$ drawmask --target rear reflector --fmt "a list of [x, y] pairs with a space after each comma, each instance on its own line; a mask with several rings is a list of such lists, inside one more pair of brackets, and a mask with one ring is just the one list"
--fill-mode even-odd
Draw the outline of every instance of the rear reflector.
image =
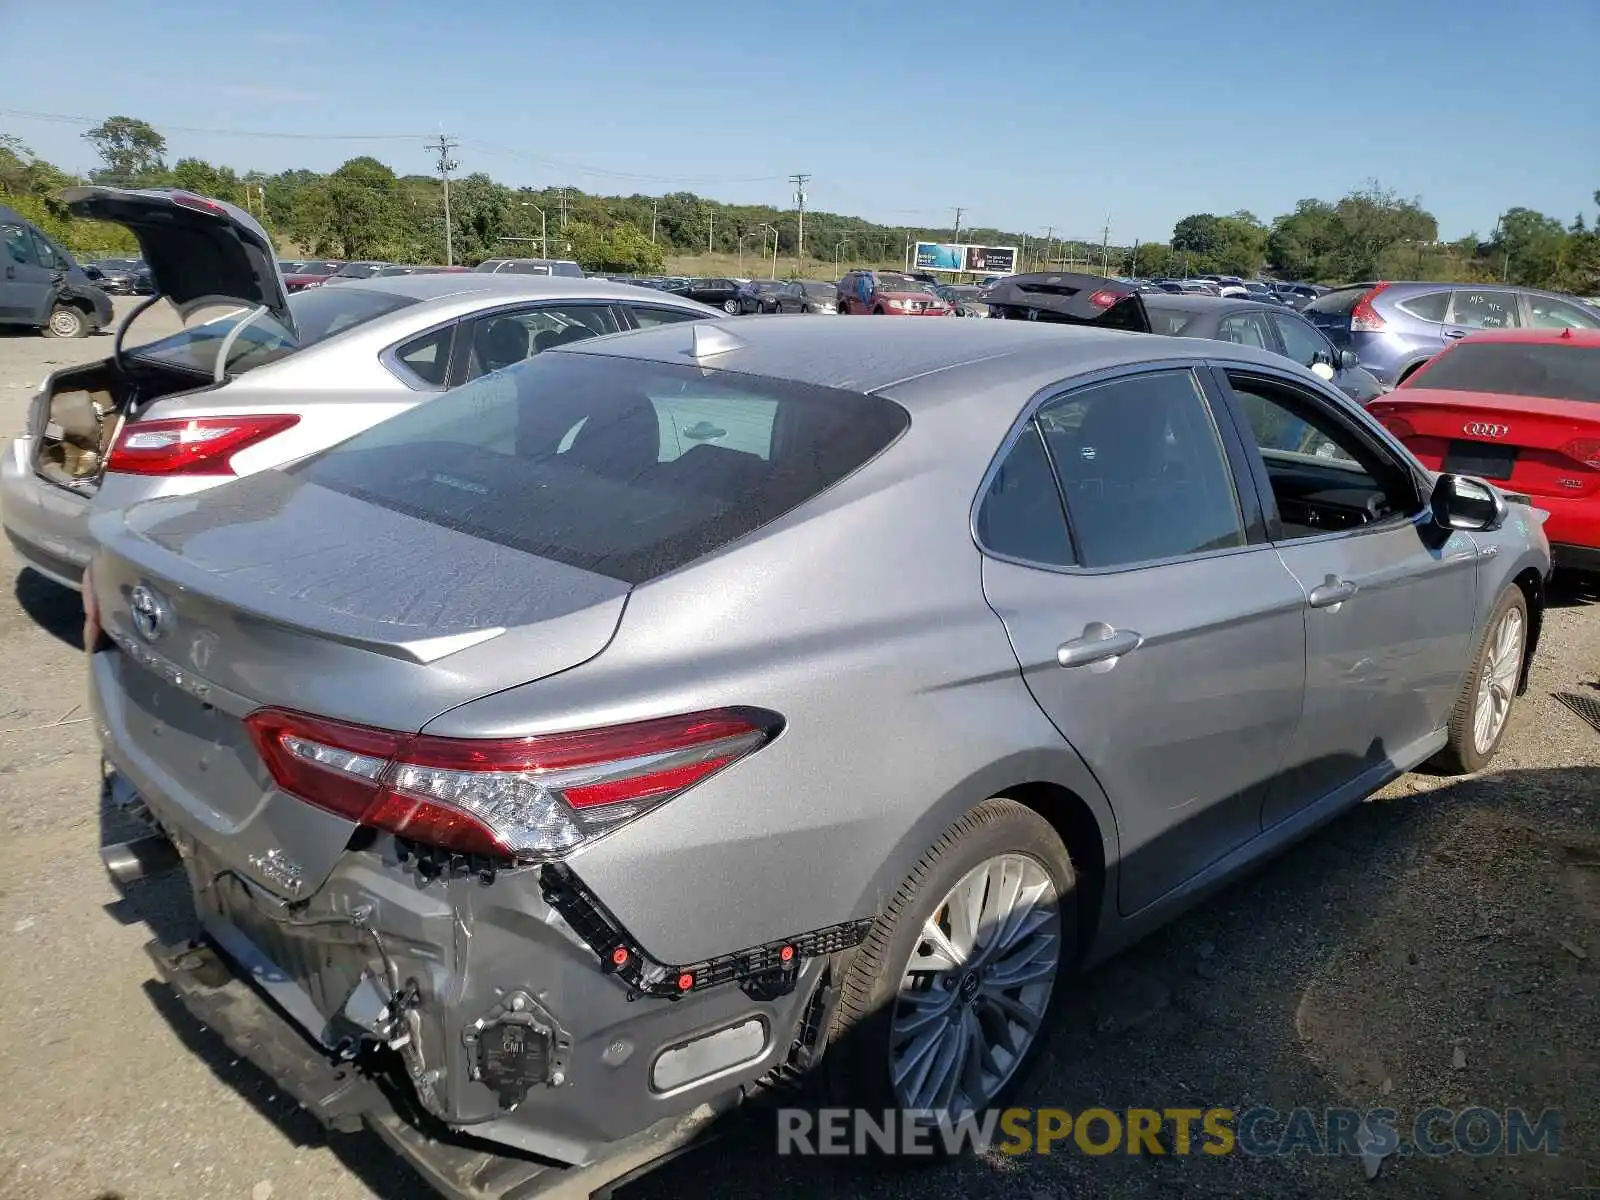
[[273, 414], [144, 421], [125, 424], [108, 458], [107, 471], [141, 475], [233, 475], [231, 455], [298, 424], [297, 414]]
[[556, 857], [651, 810], [765, 744], [782, 726], [775, 714], [749, 709], [725, 709], [582, 731], [504, 739], [457, 739], [379, 730], [277, 709], [264, 709], [249, 716], [245, 723], [276, 784], [285, 792], [348, 819], [432, 847], [464, 854], [527, 860]]

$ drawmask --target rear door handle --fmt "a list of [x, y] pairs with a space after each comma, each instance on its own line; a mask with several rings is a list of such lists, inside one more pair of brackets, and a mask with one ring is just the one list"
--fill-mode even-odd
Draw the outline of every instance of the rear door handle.
[[1096, 621], [1086, 625], [1082, 636], [1062, 643], [1057, 650], [1057, 662], [1060, 667], [1074, 667], [1106, 662], [1137, 649], [1143, 642], [1142, 634], [1129, 630], [1117, 630], [1103, 622]]
[[1467, 330], [1451, 330], [1444, 333], [1444, 337], [1451, 339], [1459, 339], [1467, 336]]
[[1337, 608], [1340, 604], [1354, 596], [1358, 590], [1358, 585], [1341, 579], [1329, 574], [1323, 583], [1312, 589], [1308, 596], [1309, 605], [1314, 608]]

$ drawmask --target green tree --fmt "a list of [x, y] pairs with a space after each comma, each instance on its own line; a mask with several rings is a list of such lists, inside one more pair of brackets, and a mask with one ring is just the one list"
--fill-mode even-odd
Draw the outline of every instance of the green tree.
[[184, 158], [177, 161], [170, 172], [169, 181], [172, 186], [184, 189], [200, 195], [240, 205], [244, 203], [244, 187], [236, 172], [230, 167], [216, 167], [198, 158]]
[[1311, 198], [1299, 201], [1294, 212], [1278, 217], [1273, 223], [1266, 240], [1267, 262], [1282, 277], [1300, 280], [1319, 279], [1327, 274], [1325, 263], [1335, 244], [1337, 231], [1337, 219], [1333, 203]]
[[1438, 239], [1437, 219], [1421, 208], [1418, 200], [1406, 200], [1372, 180], [1364, 187], [1347, 195], [1335, 205], [1334, 244], [1326, 260], [1324, 274], [1337, 279], [1356, 280], [1370, 278], [1377, 273], [1380, 257], [1392, 247], [1404, 245], [1429, 245]]
[[106, 166], [92, 175], [96, 181], [122, 186], [132, 186], [157, 182], [165, 172], [164, 156], [167, 148], [166, 139], [147, 122], [122, 115], [109, 117], [81, 135], [92, 144]]
[[383, 258], [403, 252], [409, 240], [400, 212], [397, 180], [391, 168], [369, 156], [362, 156], [347, 161], [329, 176], [326, 183], [324, 209], [321, 196], [316, 198], [328, 243], [338, 246], [338, 254], [347, 259]]
[[1510, 282], [1528, 286], [1539, 286], [1559, 278], [1562, 274], [1569, 235], [1558, 220], [1524, 207], [1514, 207], [1501, 214], [1492, 243], [1492, 254], [1501, 260], [1503, 276]]
[[571, 245], [571, 257], [586, 270], [617, 273], [646, 274], [660, 272], [664, 266], [664, 255], [661, 247], [651, 243], [647, 234], [630, 223], [619, 224], [608, 229], [600, 229], [586, 222], [569, 221], [563, 240]]

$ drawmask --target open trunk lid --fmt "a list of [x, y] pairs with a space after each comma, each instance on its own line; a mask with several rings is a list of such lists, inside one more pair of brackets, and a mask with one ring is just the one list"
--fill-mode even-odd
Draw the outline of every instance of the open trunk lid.
[[1007, 276], [992, 286], [982, 297], [993, 317], [1095, 326], [1147, 333], [1153, 328], [1137, 286], [1116, 279], [1079, 273], [1040, 272]]
[[[282, 895], [303, 898], [322, 884], [356, 830], [355, 823], [277, 791], [244, 722], [257, 708], [274, 707], [409, 733], [463, 702], [570, 668], [600, 653], [616, 631], [628, 585], [407, 516], [268, 470], [198, 497], [159, 500], [96, 518], [93, 529], [103, 548], [89, 580], [105, 632], [118, 649], [93, 656], [94, 690], [109, 755], [164, 819], [207, 848], [223, 865]], [[274, 867], [292, 862], [294, 881]]]
[[176, 189], [121, 189], [98, 186], [68, 188], [62, 195], [75, 216], [116, 223], [130, 230], [138, 240], [156, 292], [172, 301], [185, 316], [204, 305], [231, 301], [266, 310], [291, 336], [296, 332], [274, 250], [264, 229], [247, 213], [230, 204]]

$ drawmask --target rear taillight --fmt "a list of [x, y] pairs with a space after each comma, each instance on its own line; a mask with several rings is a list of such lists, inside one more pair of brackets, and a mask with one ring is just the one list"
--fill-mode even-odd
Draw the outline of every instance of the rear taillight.
[[1089, 302], [1099, 308], [1108, 308], [1114, 305], [1123, 298], [1123, 294], [1112, 290], [1102, 289], [1092, 294], [1089, 298]]
[[504, 739], [460, 739], [391, 732], [275, 709], [253, 713], [245, 723], [278, 788], [320, 808], [422, 845], [457, 853], [526, 861], [559, 856], [649, 811], [767, 743], [781, 725], [777, 716], [757, 710], [724, 709], [582, 731]]
[[1389, 283], [1379, 283], [1363, 295], [1352, 310], [1350, 327], [1352, 332], [1382, 332], [1386, 327], [1386, 322], [1376, 311], [1372, 301], [1388, 287]]
[[230, 460], [234, 453], [298, 424], [299, 416], [290, 414], [272, 414], [143, 421], [125, 424], [108, 458], [107, 471], [141, 475], [234, 475]]
[[1561, 447], [1560, 453], [1591, 468], [1600, 469], [1600, 437], [1575, 438]]

